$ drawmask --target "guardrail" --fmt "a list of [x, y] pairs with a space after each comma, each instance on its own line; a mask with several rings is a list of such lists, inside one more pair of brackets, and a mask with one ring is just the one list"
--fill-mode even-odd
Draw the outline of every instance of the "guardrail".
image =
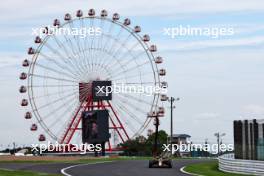
[[263, 176], [264, 174], [264, 161], [252, 160], [246, 160], [236, 159], [234, 158], [234, 154], [226, 154], [219, 157], [219, 170], [226, 172], [241, 174], [245, 174]]

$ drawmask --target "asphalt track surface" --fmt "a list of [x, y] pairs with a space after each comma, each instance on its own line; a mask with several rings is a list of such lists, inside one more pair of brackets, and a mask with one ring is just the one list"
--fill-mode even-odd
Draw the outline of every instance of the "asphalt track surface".
[[166, 168], [148, 168], [148, 160], [119, 161], [109, 162], [104, 163], [90, 164], [63, 163], [36, 164], [28, 163], [1, 163], [0, 168], [15, 170], [25, 170], [39, 172], [48, 173], [61, 174], [61, 170], [64, 170], [64, 175], [69, 176], [184, 176], [188, 175], [183, 173], [179, 170], [183, 167], [190, 164], [197, 163], [206, 162], [210, 162], [210, 160], [198, 160], [187, 159], [183, 160], [175, 160], [173, 163], [173, 168], [170, 169]]

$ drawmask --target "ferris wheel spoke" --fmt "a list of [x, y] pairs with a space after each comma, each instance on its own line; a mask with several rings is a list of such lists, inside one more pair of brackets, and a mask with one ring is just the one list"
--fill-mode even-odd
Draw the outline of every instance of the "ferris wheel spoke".
[[41, 64], [37, 63], [35, 63], [35, 65], [47, 70], [51, 71], [55, 73], [57, 73], [61, 75], [65, 75], [68, 76], [68, 77], [73, 79], [74, 80], [78, 81], [79, 80], [75, 77], [74, 77], [71, 75], [67, 73], [60, 71], [59, 71], [55, 69], [53, 69], [49, 67], [47, 67]]
[[[112, 33], [112, 32], [114, 25], [113, 26], [114, 22], [111, 22], [109, 29], [106, 33], [108, 33], [108, 34]], [[106, 45], [108, 42], [107, 40], [106, 43], [103, 45], [101, 45], [101, 48], [105, 49]], [[102, 35], [105, 35], [103, 32]], [[104, 42], [100, 43], [103, 44], [103, 43]]]
[[[85, 48], [80, 52], [88, 52], [92, 50], [98, 50], [105, 53], [106, 52], [108, 51], [102, 51], [102, 49], [100, 48]], [[111, 75], [111, 73], [109, 69], [110, 68], [105, 67], [107, 66], [102, 66], [99, 68], [98, 66], [98, 70], [102, 70], [102, 69], [108, 74], [106, 75]], [[90, 70], [87, 72], [86, 70], [85, 78], [89, 77], [89, 72], [90, 74], [91, 69], [88, 69]], [[99, 65], [95, 63], [93, 67], [95, 68], [97, 67], [94, 67]], [[86, 65], [87, 67], [91, 68], [90, 67], [90, 65]]]
[[[88, 70], [90, 68], [86, 67], [87, 63], [86, 65], [86, 59], [87, 57], [85, 53], [80, 51], [84, 50], [85, 46], [86, 45], [83, 45], [81, 41], [83, 40], [82, 38], [80, 41], [80, 37], [78, 37], [78, 42], [80, 47], [78, 48], [80, 48], [79, 53], [79, 54], [83, 54], [82, 55], [81, 65], [83, 66], [84, 70]], [[82, 29], [84, 29], [83, 18], [79, 18], [79, 25], [80, 25]]]
[[62, 65], [56, 61], [56, 60], [51, 58], [51, 57], [44, 54], [40, 52], [39, 51], [39, 55], [40, 55], [48, 60], [52, 62], [61, 69], [63, 70], [67, 70], [68, 72], [74, 76], [76, 76], [75, 73], [71, 72], [73, 71], [71, 70], [67, 67], [68, 66]]
[[[125, 56], [129, 54], [131, 57], [131, 59], [130, 59], [122, 65], [128, 65], [130, 62], [135, 61], [135, 63], [137, 59], [142, 55], [146, 53], [146, 52], [145, 50], [141, 52], [134, 56], [133, 51], [132, 49], [127, 47], [125, 45], [122, 47], [126, 48], [127, 51], [123, 53], [125, 54], [121, 55], [123, 56], [121, 57], [114, 56], [118, 58], [115, 60], [122, 60], [120, 59], [124, 60]], [[111, 66], [110, 67], [114, 66], [113, 67], [117, 66], [113, 63], [109, 65]], [[124, 58], [122, 57], [124, 56]]]
[[127, 73], [136, 69], [138, 69], [143, 66], [149, 63], [149, 61], [147, 61], [145, 62], [140, 64], [128, 69], [123, 70], [125, 71], [114, 73], [116, 74], [113, 74], [111, 78], [115, 78], [115, 76], [119, 76], [121, 73], [126, 72]]
[[[94, 35], [92, 36], [91, 45], [90, 47], [91, 49], [90, 57], [92, 61], [92, 71], [96, 70], [96, 64], [95, 57], [94, 57], [96, 49], [95, 51], [96, 47], [95, 48], [96, 43], [96, 39]], [[94, 25], [95, 21], [94, 19], [92, 22], [92, 28], [95, 28], [96, 25], [95, 24]]]
[[65, 119], [65, 121], [61, 127], [61, 129], [60, 127], [56, 133], [56, 136], [60, 136], [61, 138], [62, 133], [64, 136], [64, 131], [67, 127], [68, 129], [69, 123], [72, 119], [72, 118], [77, 111], [80, 107], [82, 104], [78, 103], [77, 102], [77, 106], [75, 106], [74, 110], [71, 112], [73, 112], [67, 119], [66, 121]]
[[[74, 38], [75, 42], [77, 45], [79, 52], [81, 51], [81, 45], [80, 47], [79, 37], [76, 37], [76, 35], [73, 35], [73, 40]], [[73, 33], [73, 30], [72, 30], [74, 27], [73, 21], [70, 21], [69, 24], [71, 32]], [[76, 40], [76, 38], [77, 38], [77, 39]]]
[[152, 106], [152, 101], [150, 102], [146, 101], [146, 100], [135, 97], [128, 94], [120, 93], [119, 96], [121, 96], [125, 98], [128, 98], [134, 101], [144, 104]]
[[[83, 72], [85, 72], [83, 71], [87, 69], [83, 67], [82, 61], [83, 61], [85, 57], [84, 55], [82, 56], [80, 56], [81, 52], [80, 39], [78, 36], [77, 38], [75, 34], [73, 37], [73, 38], [75, 42], [77, 45], [78, 52], [77, 54], [79, 57], [79, 65]], [[71, 32], [73, 32], [73, 30], [72, 30], [74, 27], [73, 21], [70, 21], [69, 24]]]
[[[145, 51], [142, 51], [142, 52], [135, 56], [131, 55], [133, 56], [125, 62], [123, 63], [121, 64], [123, 65], [130, 65], [130, 63], [137, 60], [141, 55], [145, 54]], [[112, 64], [108, 67], [112, 67], [114, 69], [117, 65], [116, 64]], [[128, 50], [127, 53], [132, 53], [132, 50]], [[121, 61], [122, 59], [122, 58], [121, 56], [120, 58], [117, 59]], [[123, 59], [125, 58], [124, 56]]]
[[[122, 124], [124, 122], [125, 123], [124, 128], [129, 130], [133, 133], [136, 133], [137, 130], [132, 126], [134, 125], [130, 125], [131, 123], [128, 119], [124, 119], [126, 120], [123, 120]], [[122, 112], [121, 115], [125, 117], [123, 113], [122, 110], [120, 110], [121, 109], [117, 107], [119, 106], [115, 106], [115, 110], [116, 109], [120, 111], [118, 112]]]
[[74, 84], [72, 85], [66, 84], [68, 85], [64, 84], [61, 85], [57, 84], [59, 85], [54, 84], [52, 85], [31, 85], [27, 87], [32, 88], [36, 88], [51, 87], [62, 87], [60, 86], [67, 87], [75, 87], [78, 85]]
[[[111, 79], [111, 81], [116, 81], [128, 78], [133, 78], [137, 77], [141, 75], [145, 75], [144, 76], [146, 75], [153, 74], [153, 72], [145, 72], [147, 73], [138, 74], [125, 77], [121, 78], [120, 79], [119, 76], [123, 76], [123, 74], [121, 74], [118, 76], [114, 78], [118, 78], [119, 79]], [[106, 78], [110, 80], [110, 77]]]
[[[110, 43], [108, 42], [106, 42], [103, 48], [103, 50], [106, 50], [104, 49], [109, 48], [109, 51], [112, 51], [116, 44], [115, 42], [114, 44], [113, 40], [110, 44], [111, 45], [107, 45]], [[122, 27], [119, 27], [119, 31], [116, 36], [116, 38], [120, 38], [118, 37], [122, 34], [123, 30]]]
[[[97, 48], [99, 49], [97, 50], [99, 50], [101, 54], [97, 56], [99, 57], [97, 58], [100, 58], [98, 62], [97, 63], [97, 68], [103, 67], [102, 62], [104, 62], [105, 59], [103, 58], [107, 58], [112, 57], [109, 51], [105, 49], [104, 50], [102, 43], [104, 42], [101, 42], [101, 46]], [[100, 35], [104, 36], [106, 34], [103, 33]], [[105, 38], [107, 37], [103, 37], [101, 38]], [[105, 41], [108, 42], [110, 41]]]
[[[89, 49], [85, 48], [82, 52], [86, 52], [92, 50], [96, 50], [105, 54], [107, 54], [107, 55], [112, 57], [110, 52], [106, 50], [104, 50], [100, 48], [87, 48]], [[101, 65], [97, 63], [94, 63], [94, 66], [98, 66], [96, 68], [100, 69], [101, 68], [108, 69], [110, 68], [105, 65]]]
[[[107, 57], [107, 59], [108, 57], [108, 61], [109, 63], [113, 60], [116, 65], [120, 65], [122, 70], [124, 66], [124, 64], [123, 66], [119, 60], [117, 60], [117, 58], [112, 54], [114, 53], [110, 51], [112, 50], [105, 50], [99, 49], [104, 53], [100, 63], [96, 64], [97, 68], [100, 69], [100, 67], [103, 68], [112, 68], [108, 66], [109, 64], [104, 64], [103, 60], [104, 61], [106, 59], [103, 59]], [[119, 41], [119, 40], [115, 38], [116, 39], [112, 39], [116, 41], [115, 43], [118, 43]], [[110, 57], [107, 56], [112, 56]]]
[[133, 108], [133, 112], [135, 109], [135, 112], [138, 112], [145, 116], [146, 116], [147, 112], [146, 113], [143, 109], [139, 108], [135, 105], [131, 103], [127, 103], [129, 102], [119, 96], [119, 98], [121, 99], [117, 100], [123, 104], [127, 104], [126, 105], [131, 108], [131, 112]]
[[[97, 64], [95, 60], [96, 59], [91, 59], [95, 61], [92, 63], [84, 63], [86, 64], [85, 66], [89, 69], [86, 69], [92, 72], [95, 72], [101, 68], [97, 68]], [[99, 49], [95, 48], [86, 48], [81, 51], [83, 53], [89, 54], [91, 55], [86, 57], [89, 58], [94, 57], [90, 54], [93, 53], [95, 53], [95, 51], [97, 52], [101, 52]], [[86, 75], [90, 74], [88, 73], [90, 72], [86, 72]], [[90, 69], [91, 68], [93, 69]]]
[[[117, 103], [116, 106], [120, 108], [123, 112], [123, 113], [125, 116], [123, 117], [127, 117], [127, 115], [132, 119], [130, 120], [135, 120], [133, 121], [137, 122], [138, 125], [142, 125], [142, 123], [143, 123], [141, 119], [137, 117], [137, 115], [133, 113], [133, 112], [129, 110], [124, 106], [123, 107], [122, 103]], [[127, 118], [126, 120], [128, 120]]]
[[124, 114], [129, 114], [130, 117], [134, 120], [140, 125], [142, 125], [143, 121], [142, 123], [141, 119], [138, 118], [137, 115], [136, 115], [131, 111], [127, 109], [129, 108], [127, 108], [121, 104], [125, 103], [119, 100], [116, 102], [116, 106], [117, 106], [121, 109], [123, 110]]
[[[130, 59], [124, 63], [122, 64], [125, 65], [129, 65], [132, 61], [136, 62], [136, 60], [138, 60], [141, 55], [145, 54], [145, 51], [140, 52], [140, 53], [135, 56], [131, 54], [132, 52], [132, 50], [128, 50], [127, 53], [128, 54], [130, 54], [132, 56], [131, 59]], [[116, 66], [117, 65], [112, 65], [114, 64], [110, 65], [111, 68], [113, 66], [114, 69]]]
[[[107, 51], [108, 55], [112, 56], [109, 58], [107, 58], [109, 59], [105, 61], [104, 57], [105, 59], [106, 57], [106, 53], [103, 58], [102, 60], [101, 58], [102, 62], [102, 63], [97, 64], [100, 66], [106, 66], [110, 68], [112, 67], [108, 66], [113, 64], [118, 65], [122, 65], [119, 59], [114, 55], [113, 56], [113, 52], [109, 51]], [[117, 42], [118, 44], [119, 40], [115, 38], [114, 37], [113, 41], [114, 39], [116, 44]]]
[[[80, 60], [84, 59], [80, 56], [80, 53], [78, 52], [74, 52], [73, 51], [74, 55], [72, 58], [71, 56], [72, 60], [71, 60], [73, 65], [74, 65], [80, 76], [81, 79], [83, 75], [84, 74], [86, 69], [84, 68], [80, 61]], [[72, 40], [69, 38], [66, 40], [71, 43], [70, 44], [71, 46], [66, 46], [70, 48], [73, 48], [71, 47], [73, 44]]]
[[[64, 34], [65, 42], [66, 40], [64, 47], [66, 47], [66, 43], [67, 45], [68, 43], [67, 48], [72, 51], [73, 56], [77, 55], [79, 58], [80, 60], [80, 55], [79, 57], [78, 52], [75, 51], [75, 49], [74, 45], [72, 41], [68, 36], [67, 38]], [[81, 70], [82, 70], [79, 63], [76, 62], [76, 60], [77, 58], [70, 57], [73, 59], [71, 60], [77, 69], [80, 74], [82, 74]], [[81, 78], [81, 75], [80, 76]]]
[[[93, 48], [99, 49], [100, 41], [102, 41], [103, 37], [103, 35], [101, 35], [99, 36], [101, 37], [97, 36], [96, 41], [94, 45], [95, 47]], [[94, 50], [98, 52], [95, 52], [93, 56], [95, 61], [96, 66], [98, 62], [98, 57], [100, 52], [97, 51], [99, 50]], [[100, 20], [100, 27], [98, 28], [103, 29], [104, 24], [104, 20]]]
[[61, 78], [49, 76], [41, 75], [30, 73], [29, 77], [30, 76], [41, 78], [50, 79], [55, 80], [68, 82], [79, 83], [78, 81], [72, 80]]
[[[108, 59], [111, 60], [105, 63], [103, 63], [101, 64], [110, 65], [107, 67], [111, 67], [110, 68], [114, 66], [115, 67], [119, 65], [123, 65], [124, 66], [128, 64], [129, 62], [125, 64], [121, 64], [123, 63], [120, 61], [125, 59], [121, 57], [118, 57], [121, 52], [122, 51], [118, 51], [118, 52], [115, 53], [117, 54], [113, 54], [111, 58], [114, 58], [114, 60]], [[126, 50], [122, 56], [124, 56], [128, 54], [130, 54], [132, 57], [133, 58], [129, 60], [131, 61], [136, 60], [136, 58], [140, 56], [142, 54], [146, 52], [144, 51], [142, 52], [136, 56], [134, 56], [132, 55], [133, 49], [136, 45], [134, 45], [130, 48], [129, 49], [126, 45], [126, 42], [124, 42], [120, 45], [119, 49], [121, 48], [125, 48]], [[109, 39], [110, 38], [116, 41], [116, 43], [117, 43], [121, 42], [116, 38], [112, 38], [110, 35]]]
[[39, 96], [35, 96], [34, 98], [32, 97], [29, 99], [36, 99], [34, 100], [39, 99], [51, 96], [55, 95], [60, 94], [71, 91], [76, 91], [79, 89], [75, 88], [77, 89], [67, 89], [62, 91], [58, 91], [51, 93]]
[[67, 67], [68, 70], [71, 74], [76, 76], [77, 77], [79, 76], [77, 75], [76, 74], [76, 70], [72, 70], [73, 67], [72, 66], [70, 67], [68, 66], [70, 62], [68, 62], [70, 58], [67, 58], [67, 56], [63, 56], [59, 51], [58, 49], [55, 49], [48, 45], [50, 44], [46, 43], [44, 46], [50, 50], [51, 50], [53, 54], [54, 54], [60, 58], [59, 60], [62, 60], [63, 64], [64, 62], [63, 66], [66, 67]]
[[[104, 46], [103, 46], [105, 38], [106, 38], [105, 44], [106, 43], [110, 42], [106, 39], [109, 39], [105, 37], [106, 35], [102, 30], [101, 36], [102, 34], [102, 40], [100, 46], [100, 47], [98, 45], [98, 48], [102, 49], [101, 50], [101, 52], [103, 48], [104, 50]], [[114, 22], [112, 22], [111, 21], [110, 26], [107, 32], [107, 33], [111, 33], [112, 31]], [[100, 63], [99, 61], [98, 65], [101, 66], [101, 61], [102, 63], [103, 59], [100, 59]], [[105, 52], [104, 51], [102, 57], [104, 57]]]
[[[90, 58], [92, 62], [91, 66], [91, 70], [94, 71], [94, 63], [93, 52], [95, 51], [91, 50], [90, 51], [90, 57], [88, 58]], [[92, 35], [91, 38], [90, 47], [88, 48], [93, 48], [94, 44], [93, 46], [94, 42], [94, 35]], [[94, 24], [92, 23], [94, 23], [94, 19], [92, 18], [90, 22], [90, 26], [93, 28], [94, 28]]]
[[124, 100], [126, 99], [122, 97], [117, 94], [115, 94], [119, 97], [119, 101], [123, 102], [124, 104], [128, 105], [135, 110], [145, 115], [146, 115], [146, 111], [138, 107], [134, 104], [131, 103], [126, 100]]
[[[50, 119], [50, 117], [55, 117], [53, 116], [52, 115], [60, 110], [64, 107], [72, 102], [75, 98], [73, 96], [73, 98], [67, 101], [67, 105], [66, 103], [63, 104], [59, 107], [55, 109], [48, 114], [43, 116], [42, 121], [48, 121], [46, 120]], [[58, 117], [64, 117], [62, 116], [70, 110], [68, 109], [67, 109], [60, 115], [56, 117], [58, 118], [53, 118], [57, 121], [59, 120], [56, 120], [60, 118]], [[72, 104], [74, 104], [73, 102]]]
[[139, 133], [143, 133], [143, 132], [149, 125], [152, 120], [153, 119], [149, 118], [145, 121], [144, 125], [142, 125], [141, 130], [140, 128]]
[[[113, 52], [115, 47], [116, 46], [118, 42], [117, 43], [116, 39], [119, 38], [123, 31], [123, 29], [124, 28], [120, 27], [119, 31], [116, 36], [117, 37], [112, 37], [113, 40], [110, 40], [110, 42], [106, 42], [106, 43], [103, 48], [103, 50], [106, 50], [106, 48], [109, 48], [108, 51], [109, 52], [111, 53], [111, 56]], [[101, 59], [105, 60], [105, 56]], [[111, 43], [110, 44], [110, 45], [107, 44]]]
[[[90, 49], [92, 45], [90, 44], [92, 41], [93, 40], [88, 40], [87, 42], [87, 38], [89, 37], [85, 37], [84, 42], [85, 43], [84, 48], [87, 48], [88, 45], [88, 50], [89, 48], [87, 55], [85, 59], [86, 59], [89, 69], [89, 70], [93, 70], [93, 61], [91, 57], [91, 53], [92, 51]], [[89, 28], [91, 28], [93, 25], [93, 19], [91, 19], [89, 24]]]
[[[83, 61], [83, 62], [85, 66], [85, 68], [90, 69], [90, 66], [88, 57], [87, 53], [83, 53], [84, 56]], [[83, 51], [86, 47], [86, 43], [87, 39], [86, 41], [87, 36], [85, 36], [85, 39], [81, 40], [84, 42], [82, 42], [83, 44], [82, 47], [83, 45], [82, 49]], [[84, 29], [86, 28], [84, 24], [84, 19], [82, 18], [80, 22], [82, 24], [80, 24], [83, 30]]]
[[[120, 57], [116, 57], [120, 60], [120, 59], [124, 59], [127, 57], [124, 57], [128, 54], [132, 55], [131, 54], [134, 48], [135, 47], [139, 44], [137, 42], [136, 45], [132, 46], [131, 48], [127, 49], [127, 51], [123, 53]], [[138, 55], [131, 57], [131, 59], [129, 59], [126, 63], [125, 61], [124, 65], [130, 64], [129, 63], [137, 58], [141, 55], [145, 54], [145, 51], [140, 52]], [[112, 65], [115, 66], [114, 64], [111, 64], [110, 67], [112, 67]]]
[[[64, 53], [65, 52], [68, 59], [68, 61], [70, 64], [76, 71], [79, 77], [81, 77], [81, 75], [80, 70], [77, 66], [73, 61], [74, 60], [71, 55], [66, 48], [65, 44], [63, 44], [54, 34], [54, 39], [56, 43], [59, 47], [63, 49]], [[64, 35], [65, 41], [65, 43], [69, 42], [69, 41]], [[73, 54], [75, 55], [74, 52]]]
[[127, 48], [127, 52], [123, 53], [124, 54], [119, 57], [117, 58], [123, 58], [130, 52], [128, 51], [133, 51], [135, 48], [136, 47], [140, 44], [139, 42], [135, 42], [135, 43], [136, 44], [132, 45], [133, 46], [128, 49]]
[[[104, 67], [103, 63], [107, 60], [111, 60], [112, 56], [113, 58], [113, 53], [110, 51], [112, 51], [111, 49], [107, 50], [106, 51], [106, 47], [105, 49], [101, 43], [101, 45], [100, 50], [102, 51], [101, 55], [97, 57], [100, 58], [98, 62], [97, 63], [97, 68]], [[113, 36], [112, 39], [110, 35], [105, 35], [107, 34], [102, 33], [102, 38], [106, 38], [107, 39], [106, 43], [111, 42], [109, 41], [113, 40]], [[114, 43], [117, 43], [117, 41], [116, 39]]]
[[118, 83], [115, 82], [114, 84], [118, 85], [122, 84], [120, 85], [137, 85], [150, 84], [155, 84], [155, 82], [116, 82]]
[[131, 38], [132, 34], [130, 32], [129, 34], [125, 40], [121, 43], [119, 48], [115, 51], [114, 50], [113, 54], [115, 57], [119, 54], [121, 49], [123, 49], [123, 48], [129, 40]]
[[73, 96], [77, 93], [75, 92], [73, 93], [69, 93], [71, 94], [66, 95], [63, 97], [61, 97], [50, 102], [40, 106], [38, 108], [36, 107], [32, 110], [34, 111], [32, 112], [37, 111], [44, 108], [48, 107], [53, 104], [58, 102], [64, 100], [66, 96], [67, 97]]
[[[103, 66], [104, 61], [108, 58], [109, 59], [108, 55], [109, 56], [113, 57], [112, 54], [111, 49], [108, 50], [104, 47], [99, 48], [101, 49], [97, 48], [101, 51], [102, 51], [103, 54], [102, 55], [100, 58], [100, 62], [97, 63], [98, 67]], [[103, 33], [101, 35], [108, 39], [106, 42], [106, 43], [110, 43], [113, 39], [114, 40], [116, 44], [118, 40], [115, 38], [109, 35], [107, 35]]]
[[[46, 120], [50, 118], [50, 117], [54, 117], [52, 115], [59, 111], [60, 110], [64, 107], [68, 105], [70, 103], [74, 101], [75, 97], [72, 97], [72, 98], [66, 101], [59, 106], [57, 108], [45, 115], [43, 115], [42, 120]], [[70, 97], [65, 97], [64, 101], [65, 100]], [[67, 111], [66, 112], [70, 110], [66, 109]]]
[[[118, 53], [119, 53], [121, 49], [123, 49], [125, 45], [129, 40], [131, 38], [132, 34], [130, 33], [124, 41], [122, 42], [121, 43], [117, 50], [113, 51], [112, 54], [113, 57], [111, 58], [115, 58]], [[110, 62], [105, 63], [107, 64], [107, 65], [111, 63], [111, 60], [110, 58]], [[116, 41], [115, 43], [117, 43]]]
[[[126, 118], [128, 114], [127, 111], [124, 110], [119, 104], [115, 104], [114, 107], [117, 111], [118, 110], [119, 113], [121, 113], [121, 116], [125, 117], [121, 119], [123, 120], [121, 121], [125, 122], [126, 125], [132, 133], [135, 133], [137, 130], [133, 127], [134, 126], [130, 124], [132, 124], [128, 118]], [[134, 120], [135, 120], [132, 116], [134, 115], [129, 114], [129, 117]], [[141, 125], [138, 121], [136, 121], [140, 124], [138, 125]]]

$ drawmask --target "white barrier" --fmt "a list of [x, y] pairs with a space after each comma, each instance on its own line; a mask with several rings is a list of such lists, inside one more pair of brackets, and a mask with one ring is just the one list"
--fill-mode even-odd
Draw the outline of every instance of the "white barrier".
[[219, 170], [226, 172], [242, 174], [245, 174], [262, 176], [264, 175], [264, 161], [252, 160], [248, 160], [234, 159], [234, 154], [226, 154], [219, 157]]

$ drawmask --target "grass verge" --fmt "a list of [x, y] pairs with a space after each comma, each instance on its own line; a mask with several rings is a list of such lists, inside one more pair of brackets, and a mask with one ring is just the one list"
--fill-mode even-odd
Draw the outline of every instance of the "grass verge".
[[201, 163], [197, 164], [194, 164], [186, 166], [184, 170], [190, 173], [192, 173], [201, 175], [206, 176], [247, 176], [245, 175], [229, 173], [226, 173], [218, 170], [218, 161], [212, 161], [210, 162]]
[[120, 156], [108, 157], [84, 157], [86, 156], [80, 157], [62, 157], [64, 156], [57, 157], [47, 156], [43, 156], [41, 157], [0, 157], [0, 164], [3, 163], [44, 163], [42, 164], [49, 163], [91, 163], [96, 162], [111, 161], [115, 161], [134, 160], [148, 160], [152, 158], [150, 157], [125, 157]]
[[62, 176], [60, 175], [53, 174], [39, 173], [27, 171], [20, 171], [6, 170], [0, 169], [0, 176], [30, 176], [28, 175], [33, 176]]

